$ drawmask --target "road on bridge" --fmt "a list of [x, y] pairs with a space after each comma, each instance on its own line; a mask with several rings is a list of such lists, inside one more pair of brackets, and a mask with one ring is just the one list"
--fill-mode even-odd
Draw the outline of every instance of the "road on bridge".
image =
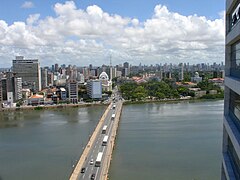
[[[79, 175], [77, 179], [81, 180], [86, 179], [95, 179], [99, 180], [100, 179], [105, 179], [102, 177], [106, 177], [106, 174], [102, 171], [107, 169], [109, 165], [109, 158], [111, 158], [111, 153], [112, 153], [110, 148], [107, 149], [108, 146], [111, 146], [113, 148], [114, 143], [112, 139], [113, 129], [114, 129], [116, 112], [121, 111], [121, 107], [122, 103], [121, 100], [116, 99], [108, 113], [103, 121], [102, 125], [98, 132], [96, 137], [93, 142], [91, 147], [89, 150], [87, 157], [86, 157], [82, 167], [82, 171]], [[99, 153], [99, 152], [103, 152], [102, 158], [100, 164], [100, 166], [96, 166], [96, 160]], [[103, 144], [103, 140], [105, 136], [108, 136], [108, 140], [106, 144], [105, 145]], [[107, 126], [107, 128], [105, 132], [103, 130], [103, 126]]]

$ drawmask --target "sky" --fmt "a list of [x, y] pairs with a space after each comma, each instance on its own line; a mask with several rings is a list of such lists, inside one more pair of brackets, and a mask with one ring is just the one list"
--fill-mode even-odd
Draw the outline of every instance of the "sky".
[[11, 67], [12, 61], [16, 56], [21, 55], [27, 59], [32, 58], [38, 58], [41, 66], [50, 66], [55, 63], [68, 65], [69, 64], [80, 66], [109, 64], [111, 59], [113, 65], [120, 64], [127, 61], [134, 65], [142, 64], [185, 63], [189, 62], [191, 64], [220, 62], [224, 61], [224, 21], [225, 1], [213, 0], [203, 0], [199, 1], [193, 0], [103, 0], [76, 0], [72, 1], [56, 0], [49, 0], [45, 1], [39, 0], [26, 1], [22, 0], [1, 0], [0, 11], [0, 67]]

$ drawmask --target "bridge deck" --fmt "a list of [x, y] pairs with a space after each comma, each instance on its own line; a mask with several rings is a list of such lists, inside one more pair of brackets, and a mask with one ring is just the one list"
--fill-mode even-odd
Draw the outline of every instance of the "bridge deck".
[[[107, 116], [109, 113], [112, 107], [112, 102], [107, 108], [103, 115], [102, 116], [92, 135], [83, 152], [73, 172], [70, 177], [70, 180], [75, 180], [79, 179], [80, 173], [81, 175], [81, 170], [84, 164], [89, 156], [90, 151], [96, 141], [97, 138], [101, 131], [105, 121], [106, 121]], [[104, 180], [108, 178], [108, 170], [109, 168], [112, 155], [112, 153], [115, 141], [115, 138], [117, 134], [117, 130], [121, 114], [122, 108], [122, 102], [118, 102], [115, 110], [116, 114], [115, 120], [113, 121], [113, 125], [111, 133], [109, 137], [109, 142], [108, 140], [109, 145], [107, 146], [106, 147], [106, 152], [103, 158], [102, 163], [102, 169], [100, 172], [100, 174], [99, 179]]]

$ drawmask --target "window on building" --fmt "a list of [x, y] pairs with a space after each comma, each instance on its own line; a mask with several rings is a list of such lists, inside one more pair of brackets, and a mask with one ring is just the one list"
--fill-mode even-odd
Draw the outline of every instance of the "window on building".
[[229, 30], [230, 32], [232, 28], [233, 29], [236, 24], [240, 21], [240, 4], [238, 4], [233, 10], [229, 17], [230, 22], [229, 25], [230, 26]]
[[240, 95], [239, 95], [233, 91], [231, 91], [230, 96], [230, 115], [232, 118], [232, 119], [239, 130], [240, 128]]
[[231, 76], [233, 76], [239, 78], [240, 78], [240, 42], [235, 43], [237, 44], [232, 45], [231, 52]]
[[231, 163], [234, 173], [236, 179], [240, 179], [240, 162], [238, 156], [232, 143], [230, 138], [228, 136], [228, 151], [227, 151], [230, 158]]

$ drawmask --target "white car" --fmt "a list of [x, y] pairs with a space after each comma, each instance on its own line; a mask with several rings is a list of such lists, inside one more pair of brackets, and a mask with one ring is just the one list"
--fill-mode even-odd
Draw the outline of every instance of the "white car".
[[91, 165], [93, 165], [94, 164], [93, 159], [91, 159], [90, 164]]

